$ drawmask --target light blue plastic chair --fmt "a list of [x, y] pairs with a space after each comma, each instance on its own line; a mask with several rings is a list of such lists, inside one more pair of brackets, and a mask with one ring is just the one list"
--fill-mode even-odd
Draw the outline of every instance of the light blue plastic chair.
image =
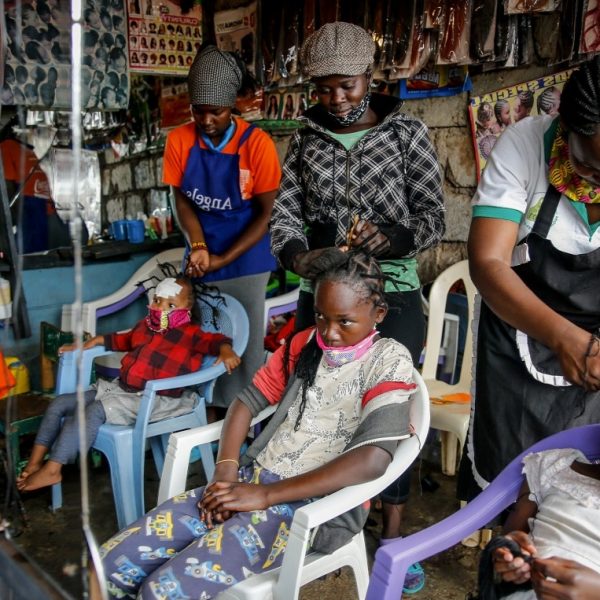
[[[147, 382], [140, 404], [137, 420], [133, 426], [102, 425], [92, 447], [106, 455], [110, 466], [112, 485], [119, 529], [123, 528], [144, 514], [144, 469], [146, 442], [148, 438], [159, 477], [162, 472], [169, 435], [174, 432], [206, 424], [206, 404], [211, 404], [214, 385], [218, 376], [226, 372], [223, 364], [214, 365], [215, 357], [206, 357], [201, 370], [186, 375]], [[218, 314], [214, 323], [211, 309], [205, 302], [200, 301], [202, 328], [206, 331], [219, 332], [232, 338], [234, 351], [241, 357], [248, 343], [249, 323], [245, 310], [234, 297], [222, 293], [225, 303], [218, 302]], [[156, 393], [162, 390], [192, 386], [196, 388], [198, 400], [194, 409], [191, 413], [155, 422], [149, 422]], [[76, 390], [77, 376], [77, 352], [70, 352], [61, 355], [58, 368], [56, 394], [72, 393]], [[83, 377], [88, 389], [94, 359], [110, 352], [100, 346], [83, 352]], [[203, 444], [199, 449], [206, 477], [211, 479], [214, 469], [214, 460], [210, 444]], [[60, 483], [52, 488], [52, 508], [58, 508], [63, 504]]]

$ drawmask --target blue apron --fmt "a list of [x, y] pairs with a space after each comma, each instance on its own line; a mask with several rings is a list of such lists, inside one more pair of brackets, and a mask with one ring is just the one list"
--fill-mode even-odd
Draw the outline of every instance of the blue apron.
[[[249, 137], [255, 127], [251, 125], [241, 136], [236, 153], [232, 154], [201, 148], [198, 141], [191, 149], [180, 188], [183, 194], [190, 199], [203, 230], [206, 242], [210, 252], [219, 255], [227, 251], [242, 234], [257, 213], [252, 201], [242, 200], [240, 185], [239, 150]], [[206, 282], [230, 279], [275, 270], [275, 260], [270, 251], [270, 236], [268, 231], [257, 243], [235, 260], [219, 270], [207, 274], [201, 279]], [[191, 248], [187, 245], [183, 264], [185, 264]]]

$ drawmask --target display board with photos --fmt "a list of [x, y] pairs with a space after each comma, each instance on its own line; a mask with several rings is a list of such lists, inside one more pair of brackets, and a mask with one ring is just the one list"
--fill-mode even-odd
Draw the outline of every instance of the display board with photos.
[[185, 13], [177, 0], [128, 0], [129, 63], [132, 72], [167, 75], [186, 75], [201, 44], [202, 38], [202, 11], [200, 3], [196, 2]]
[[483, 170], [496, 141], [507, 126], [529, 116], [544, 115], [557, 116], [562, 89], [573, 70], [571, 69], [512, 86], [504, 88], [479, 96], [472, 96], [470, 100], [469, 111], [478, 178]]

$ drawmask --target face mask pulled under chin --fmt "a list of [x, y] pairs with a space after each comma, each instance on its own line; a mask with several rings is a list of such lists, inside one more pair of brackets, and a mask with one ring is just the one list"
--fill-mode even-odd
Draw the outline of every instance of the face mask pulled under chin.
[[361, 358], [373, 345], [375, 336], [379, 333], [375, 328], [371, 333], [355, 345], [341, 347], [327, 346], [324, 341], [318, 330], [316, 332], [316, 338], [317, 344], [322, 351], [324, 359], [327, 365], [331, 367], [338, 367], [348, 363], [353, 362]]

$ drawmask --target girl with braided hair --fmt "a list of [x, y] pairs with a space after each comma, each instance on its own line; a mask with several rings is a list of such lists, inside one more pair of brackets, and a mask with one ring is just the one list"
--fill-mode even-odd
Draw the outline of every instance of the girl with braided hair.
[[[538, 598], [569, 598], [553, 588], [552, 582], [545, 582], [544, 559], [555, 558], [578, 561], [579, 565], [595, 572], [595, 581], [600, 584], [600, 464], [591, 462], [578, 449], [562, 448], [528, 454], [523, 460], [525, 479], [516, 502], [504, 524], [504, 535], [493, 539], [482, 556], [479, 574], [479, 600], [494, 600], [501, 597], [507, 600], [534, 600]], [[597, 593], [582, 594], [576, 598], [599, 598]], [[492, 585], [490, 573], [495, 573], [496, 585]]]
[[[241, 362], [233, 350], [231, 339], [221, 334], [203, 331], [198, 324], [192, 321], [192, 311], [196, 304], [195, 287], [187, 277], [180, 276], [163, 278], [155, 288], [147, 316], [128, 331], [95, 336], [84, 342], [83, 349], [103, 345], [110, 350], [126, 352], [121, 362], [119, 377], [113, 381], [99, 379], [90, 390], [84, 393], [86, 440], [89, 448], [79, 449], [76, 394], [63, 394], [53, 400], [46, 411], [36, 437], [29, 461], [17, 480], [17, 487], [22, 491], [30, 491], [61, 482], [63, 465], [74, 461], [80, 451], [87, 451], [92, 445], [102, 424], [106, 422], [118, 425], [135, 424], [142, 393], [148, 381], [184, 375], [199, 370], [206, 355], [218, 356], [216, 363], [222, 362], [230, 374]], [[191, 412], [196, 402], [196, 394], [190, 391], [180, 388], [161, 391], [156, 397], [150, 421], [155, 421]], [[59, 353], [75, 350], [75, 345], [66, 345], [59, 348]], [[49, 459], [43, 462], [49, 450]]]
[[[379, 337], [376, 327], [387, 314], [382, 272], [374, 259], [352, 252], [333, 256], [328, 269], [316, 275], [314, 311], [317, 325], [295, 334], [256, 374], [251, 385], [239, 394], [229, 408], [222, 433], [214, 477], [205, 488], [193, 489], [166, 502], [107, 542], [101, 550], [109, 590], [116, 597], [154, 598], [166, 589], [180, 589], [180, 597], [216, 597], [220, 591], [249, 576], [280, 565], [294, 511], [313, 499], [380, 476], [389, 464], [398, 441], [410, 435], [409, 409], [412, 390], [412, 362], [408, 350], [396, 341]], [[362, 506], [320, 527], [311, 541], [313, 550], [332, 552], [363, 528], [369, 510]], [[240, 454], [252, 418], [271, 403], [278, 406], [267, 426], [241, 459]], [[122, 578], [123, 566], [140, 577]], [[153, 527], [153, 523], [169, 523], [169, 527]]]
[[564, 429], [600, 421], [600, 81], [600, 55], [575, 70], [564, 86], [558, 117], [546, 115], [528, 118], [508, 127], [494, 146], [473, 200], [473, 217], [468, 244], [470, 272], [482, 298], [476, 329], [475, 393], [469, 434], [459, 476], [459, 498], [470, 499], [488, 484], [514, 457], [539, 440]]

